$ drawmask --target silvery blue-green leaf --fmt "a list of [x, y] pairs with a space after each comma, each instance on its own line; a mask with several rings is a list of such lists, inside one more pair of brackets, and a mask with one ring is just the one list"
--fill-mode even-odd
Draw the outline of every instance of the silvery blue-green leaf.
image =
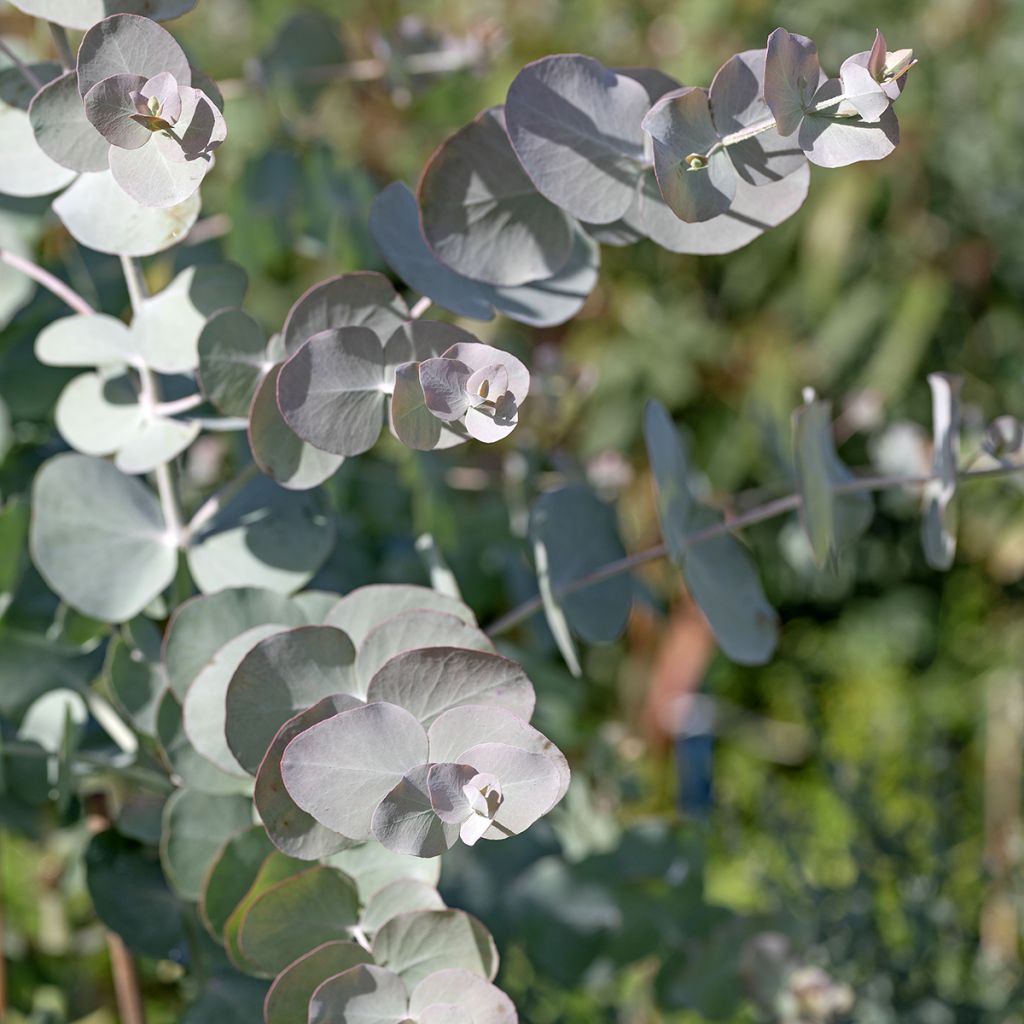
[[852, 56], [844, 62], [840, 70], [840, 83], [847, 103], [854, 108], [862, 120], [869, 123], [877, 122], [891, 103], [882, 86], [865, 66]]
[[394, 435], [406, 446], [421, 451], [432, 451], [441, 444], [443, 425], [426, 406], [423, 387], [420, 382], [420, 363], [410, 362], [399, 365], [396, 369], [394, 388], [389, 409], [389, 424]]
[[181, 953], [186, 944], [181, 903], [168, 887], [159, 862], [150, 849], [123, 837], [111, 828], [93, 835], [85, 851], [84, 862], [86, 883], [93, 907], [103, 924], [121, 938], [130, 950], [149, 957], [164, 959]]
[[86, 30], [107, 16], [117, 13], [130, 13], [160, 21], [171, 20], [195, 8], [197, 0], [11, 0], [13, 6], [35, 17], [45, 19], [68, 28]]
[[229, 746], [225, 733], [227, 717], [226, 700], [229, 684], [236, 669], [250, 651], [263, 640], [283, 631], [284, 627], [278, 624], [267, 624], [253, 627], [229, 640], [213, 654], [189, 686], [182, 704], [182, 718], [184, 731], [195, 750], [226, 774], [244, 778], [247, 772]]
[[664, 202], [652, 173], [644, 176], [637, 215], [637, 226], [656, 243], [673, 252], [714, 255], [732, 252], [752, 242], [766, 231], [792, 216], [802, 205], [807, 196], [811, 172], [805, 162], [803, 167], [779, 181], [754, 187], [741, 179], [737, 183], [736, 194], [728, 211], [707, 221], [689, 224], [675, 216]]
[[385, 847], [397, 853], [419, 857], [438, 857], [452, 847], [459, 838], [459, 825], [443, 822], [434, 812], [427, 782], [430, 766], [423, 764], [408, 772], [380, 802], [373, 813], [371, 828], [373, 837]]
[[347, 939], [350, 927], [358, 922], [358, 896], [353, 882], [334, 868], [318, 865], [284, 880], [266, 890], [251, 905], [241, 921], [238, 940], [248, 960], [264, 977], [272, 977], [298, 958], [326, 942]]
[[476, 745], [460, 754], [460, 760], [483, 774], [495, 775], [501, 784], [502, 800], [494, 816], [494, 824], [483, 834], [483, 838], [497, 840], [522, 833], [554, 807], [563, 794], [561, 765], [557, 759], [498, 742], [489, 742]]
[[922, 530], [922, 541], [926, 560], [931, 567], [946, 571], [952, 566], [956, 551], [957, 510], [954, 500], [956, 495], [961, 423], [960, 400], [963, 378], [947, 374], [933, 373], [927, 376], [932, 398], [933, 440], [933, 479], [925, 485]]
[[75, 314], [51, 321], [36, 338], [35, 353], [40, 362], [52, 366], [104, 366], [124, 364], [133, 355], [133, 339], [129, 328], [117, 318], [101, 313], [91, 315]]
[[[723, 652], [732, 660], [741, 664], [764, 664], [770, 660], [778, 641], [778, 618], [765, 595], [752, 559], [743, 545], [730, 534], [722, 534], [713, 539], [687, 546], [681, 567], [688, 590], [706, 617]], [[722, 524], [722, 515], [700, 507], [691, 518], [692, 528], [697, 531]]]
[[146, 256], [165, 250], [185, 237], [197, 219], [201, 204], [197, 193], [171, 208], [153, 208], [141, 206], [124, 193], [108, 170], [98, 173], [83, 174], [55, 201], [52, 207], [73, 237], [81, 244], [96, 251], [115, 255]]
[[281, 759], [289, 742], [306, 729], [339, 713], [360, 706], [361, 700], [347, 694], [338, 694], [323, 699], [290, 719], [278, 730], [259, 767], [254, 790], [254, 802], [267, 834], [278, 849], [289, 856], [304, 860], [316, 860], [346, 849], [351, 841], [326, 828], [296, 805], [284, 787], [281, 771]]
[[816, 47], [809, 38], [778, 28], [772, 32], [768, 38], [764, 71], [764, 99], [776, 120], [779, 134], [785, 137], [793, 134], [799, 127], [805, 111], [814, 101], [814, 97], [822, 78]]
[[357, 688], [349, 692], [364, 694], [374, 675], [392, 658], [407, 651], [435, 647], [450, 647], [494, 653], [494, 645], [483, 631], [449, 612], [424, 609], [415, 609], [402, 612], [383, 621], [368, 632], [359, 645], [355, 675], [358, 681]]
[[492, 705], [463, 705], [448, 710], [436, 718], [428, 730], [429, 757], [431, 762], [460, 763], [467, 750], [480, 743], [500, 743], [532, 753], [544, 755], [554, 762], [559, 775], [558, 801], [566, 794], [570, 780], [570, 770], [564, 756], [549, 739], [517, 715]]
[[226, 262], [188, 267], [182, 271], [161, 291], [144, 299], [140, 310], [133, 320], [131, 329], [138, 352], [147, 365], [161, 373], [174, 374], [192, 371], [200, 365], [199, 340], [209, 319], [217, 312], [227, 309], [231, 315], [236, 315], [247, 291], [247, 274], [239, 264]]
[[309, 1004], [308, 1024], [403, 1024], [407, 1019], [407, 992], [401, 978], [393, 973], [370, 964], [356, 966], [326, 980], [315, 989]]
[[325, 451], [348, 457], [361, 454], [374, 446], [383, 426], [388, 393], [391, 389], [384, 346], [370, 328], [351, 326], [327, 330], [315, 335], [293, 354], [282, 367], [278, 379], [278, 403], [285, 420], [299, 437]]
[[[493, 653], [447, 647], [435, 647], [409, 651], [392, 658], [375, 675], [368, 686], [367, 699], [397, 705], [414, 715], [425, 729], [446, 710], [463, 704], [494, 705], [505, 709], [528, 721], [534, 710], [535, 696], [532, 684], [518, 663]], [[425, 756], [415, 764], [426, 762]]]
[[269, 624], [280, 624], [283, 628], [306, 624], [302, 611], [289, 598], [275, 591], [256, 588], [233, 588], [188, 599], [175, 610], [168, 625], [164, 645], [164, 659], [171, 687], [179, 698], [183, 698], [192, 682], [204, 666], [226, 642], [254, 627]]
[[645, 409], [644, 432], [649, 457], [656, 484], [657, 509], [663, 535], [671, 557], [681, 571], [691, 596], [704, 614], [725, 654], [741, 664], [762, 664], [770, 658], [778, 639], [777, 617], [766, 599], [754, 566], [744, 547], [731, 534], [721, 534], [699, 543], [690, 543], [693, 534], [718, 526], [723, 520], [720, 514], [695, 503], [689, 490], [689, 467], [685, 448], [666, 410], [658, 402], [650, 401]]
[[224, 927], [232, 913], [246, 895], [261, 868], [273, 849], [264, 829], [257, 824], [247, 830], [237, 833], [225, 841], [215, 856], [204, 881], [198, 909], [201, 920], [211, 935], [218, 940], [222, 938]]
[[387, 262], [411, 288], [431, 298], [437, 304], [459, 315], [481, 320], [492, 320], [495, 308], [510, 318], [537, 327], [553, 326], [565, 322], [577, 313], [596, 283], [600, 257], [599, 248], [584, 230], [575, 230], [572, 251], [564, 267], [555, 276], [514, 287], [495, 287], [458, 274], [441, 261], [428, 246], [421, 230], [418, 204], [414, 194], [404, 183], [394, 182], [377, 195], [370, 212], [370, 231]]
[[84, 104], [87, 120], [109, 144], [126, 149], [137, 149], [149, 142], [154, 132], [140, 121], [140, 116], [134, 97], [145, 85], [147, 80], [144, 76], [135, 74], [117, 74], [99, 81], [80, 99]]
[[[762, 49], [745, 51], [730, 58], [716, 73], [708, 91], [713, 121], [718, 134], [723, 137], [771, 125], [772, 114], [764, 100], [764, 74], [766, 51]], [[759, 186], [780, 180], [806, 166], [806, 159], [795, 137], [783, 137], [774, 126], [742, 141], [728, 145], [727, 152], [742, 180], [750, 185]]]
[[359, 648], [373, 628], [388, 619], [405, 611], [425, 609], [449, 613], [474, 626], [478, 625], [471, 609], [461, 601], [426, 587], [400, 584], [374, 584], [359, 588], [342, 597], [325, 619], [325, 624], [341, 628]]
[[424, 1012], [430, 1007], [439, 1004], [447, 1004], [467, 1013], [470, 1024], [517, 1024], [518, 1018], [514, 1005], [508, 996], [494, 985], [471, 971], [455, 968], [436, 971], [422, 980], [413, 990], [410, 996], [409, 1010], [415, 1019], [422, 1020]]
[[249, 410], [249, 442], [254, 460], [262, 472], [288, 490], [305, 490], [318, 486], [333, 475], [344, 461], [344, 456], [323, 451], [300, 439], [284, 420], [277, 403], [277, 384], [280, 368], [276, 365], [268, 371], [258, 385]]
[[75, 746], [89, 717], [88, 706], [80, 693], [70, 689], [59, 688], [53, 689], [37, 698], [27, 709], [18, 728], [18, 738], [38, 745], [51, 754], [59, 754], [66, 732], [70, 729], [76, 737]]
[[227, 137], [223, 117], [212, 102], [198, 90], [182, 87], [183, 113], [172, 133], [164, 131], [152, 132], [148, 141], [139, 148], [127, 149], [113, 146], [109, 154], [110, 170], [116, 182], [127, 195], [145, 207], [166, 208], [181, 204], [195, 193], [214, 164], [213, 149]]
[[507, 387], [517, 403], [521, 403], [528, 395], [530, 386], [530, 375], [526, 366], [517, 358], [510, 353], [496, 347], [479, 343], [470, 334], [467, 339], [460, 340], [442, 353], [445, 358], [461, 362], [472, 371], [482, 370], [497, 364], [503, 366], [507, 374]]
[[1006, 460], [1008, 456], [1018, 453], [1024, 445], [1024, 424], [1015, 417], [1008, 415], [1001, 415], [991, 421], [986, 429], [982, 442], [982, 448], [988, 454], [1000, 460]]
[[608, 223], [621, 217], [632, 201], [633, 187], [645, 164], [644, 139], [640, 124], [651, 104], [646, 88], [632, 78], [610, 70], [592, 58], [571, 54], [546, 57], [527, 65], [510, 85], [505, 108], [508, 134], [520, 163], [540, 193], [574, 217], [594, 223]]
[[308, 625], [324, 625], [328, 614], [338, 602], [340, 596], [337, 592], [322, 590], [305, 590], [293, 596], [291, 600], [293, 604], [299, 607]]
[[168, 417], [147, 416], [131, 436], [126, 438], [116, 453], [114, 461], [117, 468], [124, 473], [132, 475], [150, 472], [159, 466], [169, 463], [188, 448], [200, 433], [201, 427], [200, 422], [179, 420]]
[[549, 551], [543, 540], [534, 537], [532, 541], [534, 565], [538, 587], [543, 604], [546, 622], [562, 657], [571, 674], [576, 677], [581, 677], [582, 671], [579, 656], [567, 618], [555, 594], [555, 590], [551, 577]]
[[104, 672], [114, 701], [131, 722], [136, 730], [146, 735], [155, 735], [158, 708], [168, 685], [166, 675], [162, 665], [149, 661], [143, 653], [116, 635], [108, 647]]
[[138, 613], [173, 580], [179, 555], [164, 523], [157, 498], [142, 482], [123, 475], [109, 462], [77, 454], [61, 454], [47, 461], [36, 475], [33, 488], [30, 546], [34, 563], [48, 584], [73, 607], [102, 621], [123, 622]]
[[326, 862], [340, 869], [355, 881], [362, 905], [367, 905], [373, 896], [386, 886], [401, 879], [415, 879], [436, 887], [440, 876], [441, 858], [415, 858], [394, 853], [371, 841], [345, 850], [326, 858]]
[[[799, 144], [811, 162], [824, 167], [835, 168], [861, 161], [882, 159], [890, 154], [899, 142], [899, 126], [895, 112], [891, 106], [884, 111], [877, 122], [869, 124], [856, 116], [836, 115], [836, 106], [830, 105], [820, 112], [807, 114], [800, 123]], [[813, 96], [814, 105], [830, 104], [842, 94], [842, 87], [838, 79], [827, 79]]]
[[[614, 508], [599, 500], [586, 486], [572, 486], [542, 494], [531, 508], [529, 531], [532, 538], [546, 548], [551, 584], [556, 592], [567, 584], [624, 557], [626, 553], [620, 538]], [[608, 643], [618, 638], [624, 630], [632, 604], [633, 585], [629, 575], [620, 575], [580, 591], [556, 598], [573, 629], [589, 643]]]
[[488, 980], [493, 980], [498, 968], [498, 955], [492, 938], [480, 922], [470, 915], [458, 910], [413, 911], [391, 919], [375, 935], [372, 944], [374, 958], [377, 963], [400, 975], [409, 991], [438, 970], [461, 969]]
[[248, 416], [253, 397], [260, 382], [273, 366], [273, 361], [267, 351], [267, 338], [262, 326], [256, 319], [239, 309], [227, 308], [213, 314], [202, 327], [197, 341], [198, 375], [202, 392], [225, 416], [240, 417]]
[[364, 326], [376, 334], [382, 345], [408, 318], [408, 307], [385, 276], [374, 272], [355, 272], [341, 275], [321, 282], [305, 292], [292, 307], [285, 322], [283, 330], [286, 351], [290, 355], [313, 336], [326, 330], [351, 326]]
[[159, 742], [163, 759], [182, 785], [192, 790], [215, 795], [235, 795], [251, 793], [251, 779], [241, 777], [239, 773], [231, 774], [222, 771], [207, 758], [198, 752], [188, 739], [183, 727], [183, 710], [178, 698], [171, 690], [166, 690], [160, 701], [156, 717], [156, 735]]
[[873, 504], [869, 493], [836, 494], [835, 485], [852, 481], [853, 476], [837, 456], [833, 439], [831, 403], [815, 400], [796, 409], [793, 416], [793, 442], [797, 481], [801, 499], [801, 519], [819, 567], [824, 566], [842, 545], [854, 541], [867, 529], [873, 515]]
[[234, 834], [248, 828], [252, 823], [251, 801], [247, 797], [228, 795], [219, 796], [181, 788], [172, 795], [165, 806], [160, 854], [165, 873], [174, 890], [185, 900], [196, 901], [201, 896], [203, 878], [223, 843]]
[[293, 1024], [297, 1021], [303, 1024], [308, 1020], [309, 1004], [315, 990], [328, 978], [332, 978], [353, 967], [371, 962], [370, 954], [353, 941], [330, 941], [319, 946], [299, 958], [279, 974], [268, 991], [264, 1007], [264, 1024]]
[[338, 694], [357, 694], [358, 686], [355, 665], [355, 649], [347, 635], [334, 626], [301, 626], [260, 640], [244, 656], [236, 666], [226, 690], [226, 735], [229, 748], [245, 770], [254, 775], [279, 729], [289, 720], [322, 699]]
[[53, 160], [65, 167], [78, 172], [99, 172], [107, 169], [109, 144], [87, 119], [83, 100], [78, 89], [77, 73], [72, 69], [50, 82], [32, 98], [29, 108], [30, 120], [37, 144]]
[[[467, 764], [447, 762], [429, 764], [427, 776], [427, 791], [432, 809], [441, 821], [457, 828], [474, 814], [466, 794], [466, 788], [479, 773], [475, 767]], [[459, 836], [456, 831], [452, 843]]]
[[[35, 89], [23, 78], [19, 68], [9, 67], [0, 71], [0, 150], [4, 155], [0, 168], [0, 193], [20, 197], [28, 197], [49, 195], [63, 188], [74, 180], [76, 172], [53, 160], [37, 143], [28, 111]], [[45, 84], [61, 73], [59, 65], [33, 64], [29, 69]]]
[[470, 407], [470, 399], [466, 388], [473, 371], [459, 360], [443, 357], [434, 357], [418, 364], [418, 374], [425, 405], [432, 415], [443, 422], [451, 422], [462, 418]]
[[427, 740], [423, 728], [408, 711], [387, 703], [372, 703], [337, 715], [313, 726], [292, 740], [285, 751], [281, 764], [285, 786], [295, 803], [322, 824], [340, 834], [356, 840], [370, 838], [372, 816], [378, 804], [408, 771], [426, 762]]
[[339, 19], [329, 14], [311, 10], [299, 10], [289, 16], [277, 30], [271, 47], [259, 60], [260, 73], [276, 94], [275, 101], [284, 93], [284, 101], [293, 100], [301, 109], [311, 109], [320, 95], [331, 84], [328, 78], [310, 76], [307, 72], [310, 67], [329, 67], [343, 64], [347, 60], [346, 49], [339, 33]]
[[127, 375], [106, 376], [91, 372], [81, 374], [71, 380], [62, 391], [55, 409], [55, 419], [57, 427], [65, 441], [78, 451], [88, 455], [108, 455], [117, 450], [126, 438], [135, 434], [145, 420], [133, 386]]
[[679, 218], [689, 223], [706, 221], [726, 212], [731, 205], [737, 189], [738, 174], [727, 153], [721, 149], [705, 157], [719, 139], [712, 121], [707, 90], [691, 87], [667, 93], [654, 104], [643, 120], [643, 127], [653, 141], [655, 174], [664, 200]]
[[289, 593], [298, 589], [308, 582], [330, 554], [334, 541], [334, 521], [324, 494], [318, 490], [295, 492], [282, 489], [265, 477], [258, 477], [238, 492], [191, 541], [187, 549], [187, 559], [193, 579], [200, 590], [209, 593], [231, 587], [263, 587]]
[[366, 903], [360, 919], [360, 926], [366, 934], [371, 935], [392, 918], [400, 914], [421, 910], [441, 910], [446, 908], [443, 899], [433, 885], [415, 878], [402, 878], [394, 881], [377, 890]]
[[92, 25], [83, 37], [78, 52], [77, 66], [80, 92], [83, 97], [99, 82], [112, 76], [126, 74], [139, 75], [149, 79], [163, 72], [170, 72], [182, 86], [191, 86], [191, 73], [188, 61], [180, 46], [170, 34], [149, 18], [131, 14], [115, 14]]
[[503, 109], [499, 107], [488, 109], [446, 141], [433, 155], [420, 180], [418, 196], [425, 238], [438, 257], [453, 270], [472, 279], [499, 286], [514, 286], [552, 277], [566, 265], [572, 248], [573, 228], [568, 216], [538, 193], [518, 161], [506, 134]]

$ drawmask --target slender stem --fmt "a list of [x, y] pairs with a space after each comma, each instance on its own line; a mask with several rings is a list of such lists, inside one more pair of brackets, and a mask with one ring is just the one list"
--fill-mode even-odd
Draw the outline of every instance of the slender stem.
[[216, 516], [222, 508], [260, 472], [258, 466], [254, 463], [250, 463], [241, 470], [236, 477], [215, 493], [198, 509], [182, 532], [182, 543], [187, 544], [199, 531], [202, 527]]
[[111, 931], [106, 931], [106, 938], [117, 1005], [120, 1024], [145, 1024], [145, 1012], [135, 962], [120, 936]]
[[[171, 466], [165, 462], [154, 469], [154, 475], [168, 539], [177, 547], [183, 546], [183, 534], [181, 516]], [[122, 255], [120, 259], [134, 317], [140, 315], [147, 293], [146, 285], [140, 265], [131, 257]], [[140, 388], [140, 400], [143, 408], [156, 409], [160, 404], [159, 381], [156, 374], [146, 365], [138, 365]]]
[[429, 296], [423, 296], [414, 304], [410, 311], [410, 319], [414, 320], [419, 318], [428, 311], [433, 303]]
[[176, 400], [156, 403], [152, 412], [161, 416], [171, 416], [186, 412], [201, 405], [205, 400], [203, 395], [196, 393]]
[[0, 261], [28, 276], [44, 287], [78, 313], [88, 315], [96, 312], [84, 298], [62, 281], [30, 260], [8, 250], [0, 248]]
[[65, 28], [52, 22], [48, 22], [49, 27], [56, 49], [59, 61], [65, 70], [70, 70], [76, 66], [76, 59], [72, 51]]
[[[693, 546], [799, 509], [802, 497], [796, 492], [768, 502], [740, 515], [686, 535], [682, 542], [685, 547]], [[588, 588], [644, 564], [661, 559], [670, 553], [667, 544], [663, 543], [609, 563], [590, 573], [570, 581], [555, 589], [554, 596], [558, 599]], [[831, 489], [834, 494], [862, 493], [911, 486], [920, 486], [938, 478], [933, 474], [912, 476], [861, 476], [834, 485]], [[487, 635], [495, 636], [506, 632], [543, 609], [541, 596], [534, 596], [496, 620], [486, 630]], [[962, 470], [957, 474], [960, 480], [1008, 475], [1024, 470], [1024, 465], [1010, 465], [977, 470]]]
[[26, 80], [33, 88], [36, 91], [40, 90], [44, 84], [24, 62], [10, 46], [0, 39], [0, 51], [8, 57]]

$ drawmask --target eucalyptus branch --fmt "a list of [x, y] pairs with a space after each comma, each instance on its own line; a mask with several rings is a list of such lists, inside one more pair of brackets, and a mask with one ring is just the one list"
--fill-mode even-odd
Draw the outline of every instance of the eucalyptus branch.
[[159, 402], [152, 408], [155, 414], [163, 416], [171, 416], [187, 412], [203, 404], [205, 400], [204, 396], [198, 392], [176, 400]]
[[428, 296], [422, 296], [413, 306], [410, 311], [410, 319], [415, 320], [423, 316], [430, 308], [433, 303], [432, 299]]
[[58, 25], [53, 22], [48, 22], [49, 29], [56, 49], [59, 61], [65, 70], [70, 70], [76, 66], [76, 59], [71, 48], [66, 30], [63, 26]]
[[7, 43], [0, 39], [0, 51], [8, 57], [29, 84], [33, 87], [34, 91], [40, 90], [44, 84]]
[[[686, 535], [685, 546], [693, 546], [797, 510], [802, 506], [799, 493], [792, 493], [756, 507], [740, 515], [727, 518], [721, 522]], [[556, 600], [589, 588], [641, 565], [659, 560], [669, 554], [668, 544], [662, 543], [609, 563], [592, 572], [554, 588], [553, 595]], [[913, 476], [862, 476], [831, 486], [831, 492], [836, 495], [871, 492], [906, 487], [921, 486], [939, 478], [937, 474]], [[543, 599], [539, 595], [524, 602], [496, 620], [486, 630], [487, 635], [494, 636], [507, 632], [543, 609]], [[978, 470], [960, 470], [958, 480], [1004, 476], [1024, 471], [1024, 465], [1002, 465]]]
[[6, 249], [0, 248], [0, 261], [24, 274], [48, 290], [76, 312], [88, 316], [96, 312], [88, 302], [63, 281], [30, 260]]
[[[178, 500], [170, 464], [164, 463], [156, 467], [154, 473], [163, 517], [169, 539], [179, 548], [182, 544], [183, 531]], [[134, 317], [141, 313], [147, 290], [140, 266], [132, 257], [123, 255], [120, 258]], [[159, 377], [146, 365], [137, 365], [140, 387], [140, 398], [143, 406], [152, 410], [160, 407]]]

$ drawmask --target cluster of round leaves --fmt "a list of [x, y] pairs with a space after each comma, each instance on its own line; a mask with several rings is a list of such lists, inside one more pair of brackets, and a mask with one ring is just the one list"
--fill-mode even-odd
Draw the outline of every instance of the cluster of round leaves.
[[836, 80], [822, 74], [813, 42], [780, 28], [770, 35], [766, 48], [736, 54], [719, 69], [709, 89], [685, 87], [660, 71], [648, 68], [611, 70], [592, 58], [579, 55], [552, 55], [526, 66], [513, 81], [504, 106], [488, 109], [446, 141], [426, 165], [415, 196], [400, 182], [390, 186], [376, 199], [370, 227], [387, 260], [410, 285], [460, 315], [490, 318], [495, 309], [524, 322], [549, 323], [573, 314], [582, 302], [580, 288], [596, 265], [593, 241], [622, 246], [646, 237], [675, 252], [724, 253], [741, 247], [795, 213], [807, 196], [809, 161], [829, 168], [887, 156], [898, 142], [898, 125], [891, 107], [913, 62], [908, 50], [890, 53], [879, 33], [871, 50], [849, 57]]

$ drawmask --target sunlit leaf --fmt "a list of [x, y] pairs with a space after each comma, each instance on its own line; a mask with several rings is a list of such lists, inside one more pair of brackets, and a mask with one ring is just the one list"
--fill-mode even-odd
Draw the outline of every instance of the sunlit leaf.
[[373, 962], [369, 953], [354, 942], [334, 940], [324, 943], [297, 959], [278, 975], [267, 994], [264, 1010], [265, 1024], [304, 1024], [308, 1020], [309, 1006], [314, 992], [323, 982], [356, 966]]

